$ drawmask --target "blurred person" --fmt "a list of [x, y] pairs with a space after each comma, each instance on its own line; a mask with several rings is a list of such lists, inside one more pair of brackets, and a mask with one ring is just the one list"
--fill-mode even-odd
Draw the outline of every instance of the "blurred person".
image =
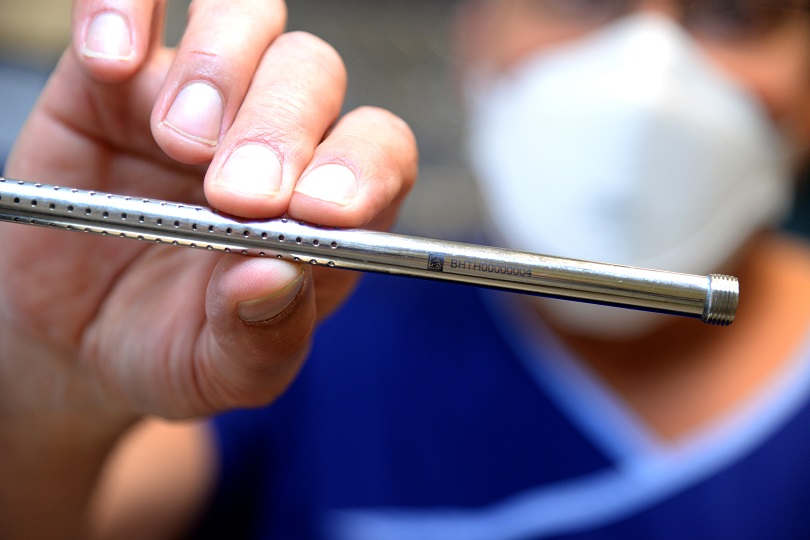
[[[390, 277], [369, 275], [339, 310], [324, 320], [349, 295], [351, 277], [269, 261], [243, 260], [85, 237], [54, 240], [51, 232], [2, 228], [2, 328], [0, 526], [18, 536], [68, 536], [85, 523], [97, 537], [398, 538], [803, 538], [810, 527], [803, 504], [810, 495], [810, 471], [804, 453], [810, 434], [810, 253], [805, 243], [776, 232], [795, 192], [794, 178], [810, 143], [810, 27], [804, 2], [740, 0], [466, 0], [459, 3], [453, 31], [468, 119], [467, 147], [488, 213], [485, 233], [492, 242], [520, 249], [696, 273], [723, 271], [740, 277], [743, 292], [736, 322], [729, 329], [706, 327], [692, 320]], [[311, 36], [282, 34], [283, 5], [193, 3], [189, 28], [175, 56], [148, 38], [152, 4], [78, 2], [74, 17], [76, 44], [63, 58], [8, 162], [7, 176], [178, 199], [201, 200], [245, 218], [281, 215], [338, 226], [388, 226], [413, 178], [416, 153], [409, 130], [386, 112], [364, 109], [350, 113], [328, 132], [342, 96], [343, 75], [333, 51]], [[36, 263], [45, 248], [59, 265]], [[150, 417], [203, 420], [166, 423]]]

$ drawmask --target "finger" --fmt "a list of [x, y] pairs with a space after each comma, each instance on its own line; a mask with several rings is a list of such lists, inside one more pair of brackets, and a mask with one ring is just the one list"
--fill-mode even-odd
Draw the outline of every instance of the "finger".
[[88, 73], [95, 79], [106, 82], [119, 82], [132, 76], [143, 64], [152, 45], [157, 42], [162, 34], [164, 0], [78, 0], [74, 3], [72, 15], [73, 37], [72, 45], [75, 53]]
[[197, 357], [200, 393], [210, 410], [260, 405], [272, 401], [287, 387], [298, 371], [308, 352], [309, 342], [315, 321], [315, 310], [309, 269], [301, 265], [274, 259], [225, 257], [216, 268], [207, 294], [206, 311], [210, 327], [202, 335], [200, 353]]
[[210, 160], [221, 137], [233, 121], [244, 99], [259, 60], [269, 44], [283, 29], [286, 19], [285, 4], [280, 0], [248, 0], [223, 2], [219, 0], [194, 0], [189, 10], [189, 22], [152, 115], [153, 132], [157, 141], [166, 153], [177, 160], [186, 163], [201, 163]]
[[372, 226], [379, 229], [387, 229], [392, 225], [400, 203], [412, 186], [417, 176], [418, 151], [414, 135], [405, 122], [388, 111], [371, 107], [364, 107], [351, 112], [342, 119], [318, 147], [309, 166], [297, 183], [287, 211], [291, 217], [313, 223], [342, 227]]
[[315, 149], [339, 113], [346, 87], [346, 73], [341, 58], [328, 44], [309, 34], [296, 32], [282, 35], [271, 46], [262, 59], [249, 91], [234, 123], [223, 140], [206, 177], [205, 190], [209, 203], [220, 210], [244, 217], [256, 218], [281, 215], [286, 211], [295, 183], [312, 158]]
[[[348, 113], [335, 127], [318, 147], [310, 166], [298, 182], [289, 207], [289, 216], [308, 222], [346, 227], [367, 227], [377, 229], [388, 229], [392, 225], [401, 202], [414, 183], [417, 173], [418, 153], [414, 136], [407, 124], [389, 112], [380, 109], [365, 107]], [[313, 267], [318, 313], [319, 317], [325, 317], [340, 305], [356, 284], [358, 273]]]

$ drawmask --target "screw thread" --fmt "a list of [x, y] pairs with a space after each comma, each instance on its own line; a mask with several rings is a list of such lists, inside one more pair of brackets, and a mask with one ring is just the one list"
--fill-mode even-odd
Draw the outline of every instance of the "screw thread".
[[739, 298], [739, 282], [736, 277], [719, 274], [711, 274], [708, 276], [709, 284], [704, 312], [703, 311], [702, 320], [707, 323], [722, 326], [730, 325], [734, 319]]

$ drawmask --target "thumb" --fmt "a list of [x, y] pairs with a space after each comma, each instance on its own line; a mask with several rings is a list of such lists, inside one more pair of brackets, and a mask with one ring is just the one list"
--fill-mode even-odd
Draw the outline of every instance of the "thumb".
[[311, 271], [305, 266], [275, 259], [232, 257], [224, 257], [215, 269], [207, 291], [206, 302], [207, 326], [201, 334], [198, 376], [198, 386], [202, 399], [213, 411], [239, 407], [259, 406], [270, 402], [280, 395], [294, 379], [307, 355], [316, 317]]

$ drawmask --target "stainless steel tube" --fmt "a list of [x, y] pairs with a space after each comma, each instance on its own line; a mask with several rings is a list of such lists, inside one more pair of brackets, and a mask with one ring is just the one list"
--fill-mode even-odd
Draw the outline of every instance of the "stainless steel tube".
[[541, 255], [483, 246], [365, 230], [318, 227], [283, 218], [266, 221], [246, 221], [227, 216], [205, 207], [89, 191], [0, 178], [0, 221], [28, 224], [255, 256], [271, 256], [318, 265], [458, 282], [505, 290], [692, 317], [717, 325], [728, 325], [733, 321], [739, 296], [739, 281], [734, 277], [716, 274], [700, 276]]

